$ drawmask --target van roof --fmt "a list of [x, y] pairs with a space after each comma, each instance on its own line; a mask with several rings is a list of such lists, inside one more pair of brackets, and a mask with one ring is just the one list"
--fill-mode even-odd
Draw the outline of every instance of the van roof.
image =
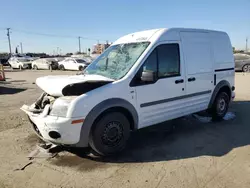
[[180, 34], [179, 36], [180, 31], [195, 32], [204, 32], [225, 34], [228, 35], [225, 32], [212, 30], [205, 29], [189, 28], [168, 28], [170, 29], [165, 28], [161, 28], [159, 29], [155, 29], [142, 31], [129, 34], [122, 37], [113, 43], [113, 45], [118, 44], [126, 43], [139, 42], [144, 42], [148, 41], [150, 42], [154, 42], [157, 40], [180, 40]]

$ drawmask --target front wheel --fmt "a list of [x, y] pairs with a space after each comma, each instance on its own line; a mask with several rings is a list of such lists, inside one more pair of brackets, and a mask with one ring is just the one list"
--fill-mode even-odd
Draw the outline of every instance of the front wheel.
[[59, 68], [60, 70], [64, 71], [65, 69], [63, 65], [60, 65]]
[[34, 65], [33, 68], [34, 70], [38, 70], [38, 69], [37, 65]]
[[222, 120], [223, 118], [226, 114], [228, 110], [230, 99], [229, 101], [229, 97], [227, 93], [225, 92], [220, 92], [217, 96], [212, 107], [212, 116], [213, 120]]
[[125, 115], [119, 112], [111, 112], [104, 115], [94, 124], [90, 134], [90, 138], [89, 143], [91, 147], [98, 155], [105, 156], [114, 154], [119, 152], [123, 150], [125, 147], [130, 134], [130, 124], [128, 120]]
[[82, 67], [81, 65], [79, 68], [79, 71], [83, 71], [84, 69], [83, 65]]

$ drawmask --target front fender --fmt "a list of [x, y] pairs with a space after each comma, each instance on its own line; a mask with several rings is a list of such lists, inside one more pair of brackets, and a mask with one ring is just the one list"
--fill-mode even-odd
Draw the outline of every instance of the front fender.
[[105, 111], [111, 108], [116, 107], [120, 107], [124, 108], [128, 110], [132, 116], [134, 121], [135, 129], [137, 129], [138, 123], [138, 115], [136, 110], [133, 105], [129, 102], [123, 99], [117, 98], [111, 98], [113, 99], [108, 99], [103, 101], [94, 107], [88, 114], [85, 119], [81, 129], [80, 136], [80, 140], [76, 145], [76, 147], [88, 147], [89, 140], [89, 136], [91, 129], [92, 126], [94, 122], [97, 118], [100, 115]]

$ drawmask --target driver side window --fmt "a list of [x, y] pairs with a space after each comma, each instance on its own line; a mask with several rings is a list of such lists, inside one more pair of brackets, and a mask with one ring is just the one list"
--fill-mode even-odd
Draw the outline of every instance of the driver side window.
[[154, 50], [148, 57], [144, 63], [141, 69], [141, 73], [142, 71], [146, 71], [150, 72], [148, 71], [155, 72], [156, 74], [157, 70], [157, 52], [155, 48]]
[[169, 77], [181, 76], [180, 75], [180, 59], [179, 44], [177, 43], [171, 43], [167, 44], [162, 44], [156, 47], [147, 58], [144, 63], [139, 70], [131, 83], [131, 86], [134, 86], [148, 84], [152, 84], [155, 82], [146, 82], [146, 83], [141, 80], [142, 72], [153, 72], [156, 76], [156, 77], [155, 81]]

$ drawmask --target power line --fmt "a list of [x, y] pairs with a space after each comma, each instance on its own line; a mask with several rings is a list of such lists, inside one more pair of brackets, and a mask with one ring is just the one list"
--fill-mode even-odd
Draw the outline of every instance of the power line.
[[38, 35], [50, 37], [54, 37], [65, 38], [77, 38], [75, 36], [63, 35], [56, 35], [52, 34], [42, 33], [32, 32], [23, 30], [11, 29], [14, 31], [22, 33], [34, 35]]
[[[60, 35], [52, 34], [44, 33], [32, 32], [24, 30], [15, 29], [11, 29], [14, 31], [27, 34], [36, 35], [44, 36], [49, 37], [65, 38], [77, 38], [81, 37], [82, 39], [91, 40], [100, 40], [100, 39], [91, 38], [87, 37], [80, 36], [64, 35]], [[101, 40], [103, 41], [104, 41], [106, 40]]]

